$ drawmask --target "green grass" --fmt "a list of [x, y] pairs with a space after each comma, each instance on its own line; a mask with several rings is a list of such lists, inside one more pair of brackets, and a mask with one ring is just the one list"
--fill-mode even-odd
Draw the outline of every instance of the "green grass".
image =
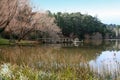
[[19, 42], [16, 40], [14, 40], [10, 42], [9, 39], [5, 39], [0, 37], [0, 45], [8, 45], [12, 44], [25, 45], [29, 45], [27, 46], [37, 44], [39, 43], [35, 41], [22, 40]]
[[9, 44], [9, 40], [7, 39], [0, 38], [0, 45], [3, 44], [1, 45], [6, 44], [4, 45]]

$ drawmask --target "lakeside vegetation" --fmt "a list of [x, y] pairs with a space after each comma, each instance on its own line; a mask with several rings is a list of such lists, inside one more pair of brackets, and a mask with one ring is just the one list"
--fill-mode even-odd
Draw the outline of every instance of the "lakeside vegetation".
[[7, 64], [2, 64], [0, 67], [0, 77], [1, 77], [0, 79], [5, 80], [78, 80], [78, 79], [82, 80], [80, 79], [85, 80], [98, 80], [98, 78], [96, 78], [92, 72], [87, 68], [81, 67], [75, 68], [67, 66], [68, 67], [61, 69], [63, 70], [59, 70], [59, 72], [54, 68], [53, 67], [52, 71], [46, 72], [47, 71], [38, 70], [31, 68], [27, 66], [21, 66], [13, 65], [6, 63]]
[[[27, 46], [0, 46], [0, 75], [3, 79], [8, 80], [20, 80], [21, 78], [27, 80], [82, 80], [102, 80], [106, 79], [107, 80], [111, 79], [109, 72], [105, 74], [99, 75], [95, 69], [95, 73], [89, 65], [89, 61], [94, 60], [98, 54], [99, 56], [100, 54], [103, 49], [105, 50], [111, 46], [111, 47], [114, 46], [110, 41], [109, 43], [102, 45], [101, 45], [102, 43], [98, 45], [99, 44], [89, 44], [89, 46], [88, 47], [86, 43], [83, 47], [82, 45], [78, 47], [64, 47], [64, 48], [59, 45], [50, 45], [52, 46], [45, 45]], [[5, 71], [4, 69], [5, 67]], [[118, 79], [119, 80], [119, 76]], [[88, 55], [89, 54], [91, 55]]]
[[[8, 46], [10, 47], [4, 46], [0, 46], [1, 51], [0, 52], [0, 59], [1, 63], [0, 70], [0, 75], [3, 79], [8, 80], [19, 80], [22, 78], [26, 80], [78, 80], [76, 79], [81, 80], [79, 79], [86, 80], [103, 80], [101, 76], [100, 79], [97, 75], [97, 73], [95, 73], [90, 69], [89, 65], [85, 67], [79, 64], [87, 64], [87, 60], [89, 59], [93, 59], [92, 56], [93, 58], [96, 54], [93, 53], [97, 53], [101, 52], [102, 48], [100, 46], [99, 48], [95, 50], [93, 46], [91, 49], [91, 47], [86, 50], [85, 49], [84, 47], [79, 49], [79, 48], [74, 49], [74, 47], [72, 48], [56, 48], [56, 46], [51, 47], [49, 46], [41, 47], [43, 46], [34, 46], [36, 47], [30, 46]], [[86, 56], [88, 52], [92, 55], [90, 56]], [[7, 69], [4, 73], [4, 68]]]

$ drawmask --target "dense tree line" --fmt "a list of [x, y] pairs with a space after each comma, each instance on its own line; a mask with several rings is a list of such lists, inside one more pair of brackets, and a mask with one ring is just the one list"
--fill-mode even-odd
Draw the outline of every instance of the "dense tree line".
[[[110, 33], [112, 32], [108, 29], [107, 29], [106, 25], [101, 22], [97, 17], [94, 17], [90, 15], [86, 14], [81, 14], [80, 12], [74, 13], [65, 13], [57, 12], [59, 13], [54, 13], [53, 16], [55, 17], [57, 25], [60, 27], [62, 32], [64, 36], [69, 37], [77, 37], [81, 39], [81, 38], [85, 38], [85, 35], [88, 35], [86, 34], [90, 35], [90, 36], [95, 34], [98, 33], [102, 34], [102, 37], [105, 37], [106, 33]], [[51, 15], [50, 11], [49, 14]]]

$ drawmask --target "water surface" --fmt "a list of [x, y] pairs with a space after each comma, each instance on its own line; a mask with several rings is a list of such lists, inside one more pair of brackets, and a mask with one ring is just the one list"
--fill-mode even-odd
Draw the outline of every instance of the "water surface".
[[116, 76], [120, 76], [119, 74], [120, 70], [120, 41], [118, 40], [110, 40], [102, 41], [98, 40], [95, 40], [91, 41], [85, 41], [82, 43], [76, 44], [78, 45], [72, 44], [46, 44], [31, 46], [10, 46], [0, 45], [0, 63], [8, 63], [20, 65], [25, 64], [35, 68], [41, 68], [42, 66], [53, 67], [51, 66], [61, 67], [69, 64], [73, 66], [77, 64], [78, 65], [80, 66], [81, 63], [84, 62], [89, 64], [90, 65], [90, 69], [100, 76], [104, 76], [105, 74], [111, 76], [115, 78]]

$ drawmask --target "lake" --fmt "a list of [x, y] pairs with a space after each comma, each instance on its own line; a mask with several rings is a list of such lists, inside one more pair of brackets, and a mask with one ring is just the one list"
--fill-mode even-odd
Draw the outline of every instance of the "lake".
[[[87, 64], [89, 64], [91, 70], [97, 74], [99, 76], [106, 77], [106, 75], [110, 78], [118, 78], [120, 75], [120, 40], [107, 40], [103, 41], [99, 40], [87, 40], [78, 44], [43, 44], [31, 46], [18, 46], [0, 45], [0, 63], [8, 63], [20, 65], [28, 65], [31, 67], [39, 69], [44, 68], [56, 67], [64, 67], [68, 65], [71, 66], [82, 66], [82, 63], [85, 67], [86, 65]], [[85, 64], [83, 63], [87, 63]]]

